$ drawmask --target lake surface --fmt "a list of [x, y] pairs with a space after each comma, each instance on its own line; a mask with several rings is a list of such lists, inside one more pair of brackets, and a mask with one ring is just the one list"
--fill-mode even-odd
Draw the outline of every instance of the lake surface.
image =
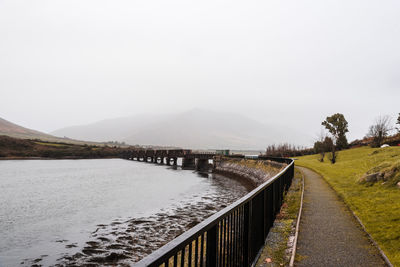
[[110, 252], [114, 252], [111, 258], [119, 263], [127, 264], [132, 263], [212, 214], [233, 202], [248, 192], [249, 188], [239, 182], [222, 176], [169, 168], [155, 164], [116, 159], [97, 159], [95, 160], [24, 160], [0, 161], [0, 266], [22, 266], [36, 264], [43, 266], [94, 263], [100, 263], [110, 257]]

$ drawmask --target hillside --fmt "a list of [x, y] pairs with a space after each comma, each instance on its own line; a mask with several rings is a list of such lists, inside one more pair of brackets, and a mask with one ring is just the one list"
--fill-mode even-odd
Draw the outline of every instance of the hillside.
[[18, 138], [27, 139], [48, 139], [55, 138], [54, 136], [30, 129], [26, 128], [23, 127], [8, 121], [4, 119], [0, 118], [0, 135], [5, 135]]
[[87, 125], [69, 127], [52, 132], [52, 134], [60, 136], [66, 136], [70, 138], [100, 142], [108, 140], [112, 140], [123, 141], [132, 145], [138, 144], [146, 145], [172, 146], [199, 149], [220, 149], [224, 148], [237, 149], [264, 149], [269, 144], [287, 142], [292, 142], [302, 144], [308, 144], [312, 138], [288, 128], [276, 125], [268, 125], [237, 114], [211, 111], [198, 109], [194, 109], [189, 111], [177, 114], [161, 115], [151, 115], [147, 114], [128, 117], [105, 120]]
[[7, 136], [15, 138], [26, 139], [39, 139], [44, 141], [57, 142], [67, 143], [74, 144], [83, 144], [102, 145], [94, 142], [88, 142], [71, 139], [67, 138], [63, 138], [48, 134], [38, 131], [26, 128], [1, 118], [0, 119], [0, 136]]
[[167, 117], [148, 114], [141, 114], [129, 117], [123, 117], [103, 120], [85, 125], [79, 125], [62, 128], [52, 132], [53, 135], [63, 137], [65, 136], [69, 138], [81, 140], [85, 140], [97, 142], [116, 141], [124, 141], [125, 138], [138, 130], [146, 127], [152, 124], [157, 124], [161, 120], [165, 119]]
[[340, 151], [338, 155], [338, 160], [336, 164], [330, 164], [327, 159], [322, 163], [318, 161], [318, 155], [314, 155], [299, 157], [296, 161], [296, 165], [307, 167], [321, 174], [351, 209], [361, 220], [368, 232], [374, 239], [389, 258], [392, 263], [396, 266], [400, 266], [400, 229], [399, 225], [400, 219], [400, 188], [396, 185], [400, 180], [400, 171], [397, 167], [397, 173], [392, 174], [394, 177], [387, 180], [382, 179], [375, 183], [360, 183], [359, 181], [366, 173], [377, 172], [380, 166], [395, 166], [400, 164], [400, 147], [374, 148], [363, 147]]
[[5, 158], [31, 158], [29, 157], [38, 158], [57, 158], [61, 159], [70, 158], [76, 159], [81, 158], [106, 158], [121, 157], [126, 148], [103, 146], [98, 146], [82, 144], [77, 144], [53, 142], [34, 140], [30, 140], [0, 135], [0, 159]]

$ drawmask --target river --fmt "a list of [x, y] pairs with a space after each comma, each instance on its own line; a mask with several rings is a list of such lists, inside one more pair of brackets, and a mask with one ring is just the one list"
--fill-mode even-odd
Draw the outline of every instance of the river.
[[217, 211], [228, 205], [247, 193], [250, 188], [246, 185], [220, 175], [197, 172], [147, 163], [117, 159], [98, 159], [94, 160], [0, 160], [0, 266], [36, 266], [99, 264], [115, 263], [128, 266]]

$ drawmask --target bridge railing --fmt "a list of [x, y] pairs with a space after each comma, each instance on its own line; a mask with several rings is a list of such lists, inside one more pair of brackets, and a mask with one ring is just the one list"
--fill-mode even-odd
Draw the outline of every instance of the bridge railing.
[[294, 162], [291, 160], [286, 160], [287, 166], [279, 173], [255, 189], [245, 196], [197, 225], [143, 259], [134, 265], [138, 267], [147, 266], [162, 266], [166, 267], [173, 266], [196, 266], [194, 267], [235, 266], [240, 267], [249, 266], [255, 261], [260, 250], [263, 246], [268, 233], [282, 204], [284, 193], [290, 186], [294, 173]]

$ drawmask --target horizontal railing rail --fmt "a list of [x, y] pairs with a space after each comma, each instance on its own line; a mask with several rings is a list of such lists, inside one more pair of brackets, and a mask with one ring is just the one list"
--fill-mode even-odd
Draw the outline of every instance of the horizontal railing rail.
[[[171, 266], [196, 266], [194, 267], [235, 266], [240, 267], [252, 265], [256, 259], [259, 252], [263, 245], [277, 214], [281, 207], [285, 191], [287, 191], [292, 181], [294, 173], [294, 161], [289, 159], [281, 160], [280, 158], [280, 162], [289, 163], [286, 167], [276, 175], [237, 201], [203, 221], [135, 264], [136, 267], [149, 266], [163, 266], [167, 267]], [[268, 160], [276, 160], [269, 157]]]

